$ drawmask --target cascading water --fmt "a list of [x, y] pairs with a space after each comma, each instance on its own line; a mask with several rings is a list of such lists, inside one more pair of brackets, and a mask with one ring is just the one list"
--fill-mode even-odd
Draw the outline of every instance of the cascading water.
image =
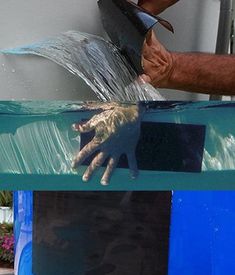
[[82, 78], [92, 89], [100, 100], [105, 101], [127, 101], [150, 100], [163, 100], [163, 98], [156, 89], [147, 83], [143, 83], [139, 80], [137, 75], [125, 58], [113, 44], [97, 36], [74, 31], [69, 31], [56, 37], [43, 41], [43, 42], [17, 48], [7, 50], [3, 50], [0, 52], [7, 54], [31, 54], [41, 56], [49, 59], [55, 62], [74, 74]]
[[57, 174], [76, 173], [72, 170], [71, 163], [72, 159], [77, 149], [76, 147], [79, 143], [70, 139], [67, 131], [62, 131], [55, 121], [45, 120], [40, 120], [42, 121], [28, 123], [18, 128], [15, 133], [6, 133], [0, 134], [0, 172], [18, 174]]

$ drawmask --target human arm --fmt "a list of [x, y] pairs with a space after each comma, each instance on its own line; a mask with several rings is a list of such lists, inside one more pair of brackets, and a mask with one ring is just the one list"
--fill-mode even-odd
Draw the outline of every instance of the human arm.
[[156, 15], [162, 12], [167, 8], [171, 6], [180, 0], [139, 0], [137, 4], [151, 13]]
[[226, 95], [230, 96], [235, 95], [235, 57], [231, 55], [217, 55], [213, 54], [193, 53], [173, 53], [173, 68], [172, 73], [166, 83], [162, 83], [162, 88], [168, 88], [182, 90], [192, 92], [201, 93], [222, 95]]
[[146, 82], [150, 82], [154, 86], [160, 88], [165, 88], [182, 90], [192, 92], [211, 94], [235, 95], [235, 57], [231, 55], [221, 55], [198, 53], [176, 53], [167, 51], [161, 43], [157, 39], [152, 30], [147, 37], [144, 45], [142, 62], [144, 70], [144, 74], [142, 77]]

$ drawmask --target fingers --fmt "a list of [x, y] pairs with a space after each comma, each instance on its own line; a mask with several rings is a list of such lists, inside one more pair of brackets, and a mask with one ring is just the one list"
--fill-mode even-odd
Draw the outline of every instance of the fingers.
[[155, 76], [155, 72], [154, 69], [157, 70], [157, 65], [152, 63], [152, 62], [144, 58], [142, 60], [142, 66], [145, 73], [146, 74], [141, 75], [145, 81], [145, 82], [150, 83], [152, 83], [153, 79], [153, 76]]
[[138, 170], [137, 163], [135, 155], [135, 153], [131, 153], [127, 154], [128, 163], [130, 171], [131, 177], [133, 179], [137, 178], [138, 174]]
[[110, 158], [106, 169], [101, 180], [101, 184], [104, 185], [108, 185], [109, 182], [114, 169], [115, 169], [118, 163], [119, 159], [120, 156], [116, 156], [118, 157], [112, 157]]
[[147, 75], [145, 74], [143, 74], [139, 76], [139, 79], [140, 83], [144, 84], [145, 83], [150, 83], [151, 82], [151, 78]]
[[72, 163], [72, 167], [75, 168], [76, 168], [88, 157], [97, 150], [99, 149], [100, 143], [97, 143], [95, 139], [94, 139], [82, 149], [74, 159]]
[[[93, 160], [85, 172], [82, 179], [86, 182], [90, 179], [95, 170], [101, 166], [104, 162], [108, 155], [107, 153], [101, 152], [93, 159]], [[100, 182], [103, 185], [108, 185], [109, 182], [114, 170], [116, 167], [118, 163], [119, 159], [120, 156], [116, 156], [114, 157], [110, 157], [105, 171]], [[84, 160], [86, 158], [90, 155], [95, 151], [98, 149], [94, 146], [92, 147], [86, 148], [87, 146], [81, 151], [73, 162], [73, 168], [75, 168], [81, 164]], [[135, 179], [138, 175], [138, 170], [137, 165], [136, 158], [134, 153], [128, 153], [127, 156], [130, 172], [132, 179]]]
[[79, 133], [84, 133], [92, 131], [95, 127], [95, 126], [92, 122], [92, 120], [89, 120], [91, 121], [78, 123], [72, 125], [72, 130], [77, 131], [81, 132]]
[[150, 70], [150, 73], [152, 69], [155, 68], [157, 69], [159, 65], [156, 61], [156, 63], [152, 63], [154, 62], [148, 60], [148, 59], [143, 58], [142, 63], [145, 74], [146, 72], [147, 74]]
[[107, 116], [111, 114], [109, 113], [113, 111], [111, 110], [113, 109], [109, 110], [110, 108], [109, 109], [104, 111], [99, 114], [95, 115], [87, 122], [82, 122], [75, 124], [72, 125], [72, 129], [79, 132], [84, 133], [89, 132], [97, 127], [100, 123], [104, 121]]
[[83, 179], [84, 182], [88, 181], [96, 169], [102, 165], [107, 157], [107, 154], [103, 153], [105, 152], [100, 152], [93, 160], [85, 172], [82, 179]]

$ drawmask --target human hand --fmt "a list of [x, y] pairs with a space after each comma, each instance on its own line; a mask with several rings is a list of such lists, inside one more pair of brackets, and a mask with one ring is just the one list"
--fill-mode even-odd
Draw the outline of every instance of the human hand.
[[139, 7], [140, 6], [151, 13], [156, 15], [162, 12], [167, 8], [171, 6], [180, 0], [139, 0], [138, 3]]
[[169, 82], [173, 69], [173, 54], [165, 49], [163, 45], [158, 41], [153, 31], [154, 30], [150, 30], [146, 37], [146, 39], [143, 47], [142, 58], [142, 63], [144, 74], [140, 76], [144, 81], [150, 83], [155, 87], [163, 88], [168, 86], [167, 83]]
[[[101, 184], [106, 185], [108, 184], [113, 171], [118, 163], [119, 159], [122, 154], [126, 154], [132, 178], [136, 178], [138, 173], [137, 165], [135, 155], [135, 151], [140, 133], [140, 125], [142, 113], [138, 105], [128, 105], [113, 103], [105, 104], [104, 111], [92, 117], [88, 122], [75, 124], [72, 126], [73, 130], [83, 133], [89, 132], [95, 129], [95, 135], [91, 142], [86, 145], [77, 155], [74, 159], [72, 164], [73, 168], [77, 168], [85, 159], [98, 150], [97, 154], [88, 167], [83, 176], [83, 181], [88, 181], [96, 169], [102, 165], [107, 158], [109, 158], [108, 164], [101, 180]], [[108, 104], [110, 108], [106, 108]]]

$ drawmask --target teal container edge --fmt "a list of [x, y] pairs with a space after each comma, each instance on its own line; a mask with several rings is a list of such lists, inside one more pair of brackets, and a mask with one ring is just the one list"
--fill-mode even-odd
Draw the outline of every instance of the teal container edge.
[[100, 169], [95, 176], [89, 182], [83, 183], [82, 178], [83, 173], [87, 167], [82, 167], [77, 175], [34, 175], [30, 174], [26, 175], [0, 174], [0, 188], [3, 190], [26, 190], [42, 191], [46, 190], [51, 191], [164, 191], [179, 190], [183, 191], [190, 190], [198, 191], [207, 190], [235, 190], [235, 170], [219, 171], [204, 171], [200, 173], [163, 172], [151, 172], [141, 171], [137, 179], [133, 180], [130, 179], [129, 171], [126, 169], [116, 169], [109, 185], [105, 186], [100, 184], [100, 179], [102, 175], [103, 169]]

